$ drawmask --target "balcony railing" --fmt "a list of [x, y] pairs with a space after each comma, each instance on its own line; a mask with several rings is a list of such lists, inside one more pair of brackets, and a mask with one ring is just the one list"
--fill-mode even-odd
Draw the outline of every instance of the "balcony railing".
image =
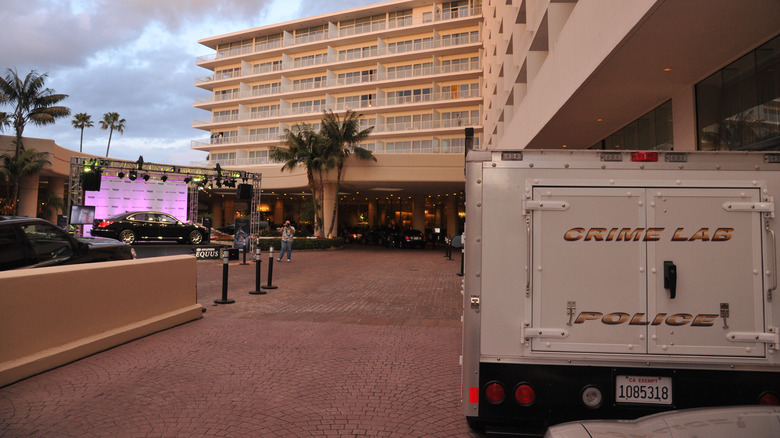
[[395, 105], [404, 105], [416, 103], [438, 102], [460, 99], [480, 98], [481, 94], [480, 90], [458, 90], [454, 91], [446, 91], [435, 93], [406, 96], [397, 96], [390, 98], [379, 98], [368, 100], [362, 100], [359, 104], [355, 102], [343, 102], [330, 105], [317, 105], [309, 107], [279, 109], [271, 111], [261, 111], [252, 113], [196, 119], [193, 120], [193, 127], [216, 123], [254, 121], [258, 121], [274, 117], [282, 117], [306, 114], [320, 114], [325, 108], [331, 108], [336, 111], [360, 108], [378, 108]]
[[432, 67], [406, 70], [349, 77], [329, 81], [327, 80], [316, 83], [312, 83], [309, 88], [303, 88], [303, 85], [299, 84], [297, 89], [294, 85], [289, 85], [253, 90], [249, 92], [221, 94], [214, 97], [215, 98], [202, 97], [194, 99], [195, 105], [217, 102], [221, 102], [227, 100], [280, 94], [308, 89], [316, 89], [341, 86], [362, 83], [402, 79], [470, 71], [480, 69], [480, 63], [476, 61], [463, 64]]
[[435, 15], [432, 20], [426, 17], [415, 19], [404, 17], [388, 20], [386, 26], [384, 20], [364, 25], [351, 25], [341, 28], [335, 35], [331, 36], [326, 32], [321, 32], [296, 36], [288, 39], [266, 42], [218, 51], [212, 54], [196, 57], [196, 64], [224, 58], [264, 52], [279, 48], [338, 38], [388, 29], [405, 27], [426, 24], [433, 22], [447, 21], [474, 16], [482, 15], [481, 7], [474, 7], [448, 11]]
[[[479, 126], [479, 117], [467, 117], [462, 119], [427, 120], [423, 121], [411, 121], [387, 123], [375, 123], [375, 119], [369, 119], [365, 120], [369, 126], [374, 126], [372, 133], [385, 133], [455, 128], [473, 126]], [[201, 147], [211, 145], [218, 145], [248, 143], [255, 143], [267, 141], [278, 141], [281, 134], [273, 133], [267, 134], [244, 135], [214, 138], [202, 140], [191, 140], [191, 147]], [[367, 126], [361, 126], [362, 130]]]

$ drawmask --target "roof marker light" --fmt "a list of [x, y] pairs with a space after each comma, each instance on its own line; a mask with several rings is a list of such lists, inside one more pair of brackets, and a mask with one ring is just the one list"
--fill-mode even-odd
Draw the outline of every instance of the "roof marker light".
[[658, 152], [653, 152], [643, 151], [641, 152], [631, 152], [631, 162], [658, 162]]

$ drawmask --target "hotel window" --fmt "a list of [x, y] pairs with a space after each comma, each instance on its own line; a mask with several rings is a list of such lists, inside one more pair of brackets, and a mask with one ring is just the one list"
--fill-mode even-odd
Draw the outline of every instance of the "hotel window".
[[327, 78], [325, 75], [321, 77], [310, 78], [302, 79], [297, 79], [293, 81], [293, 90], [296, 91], [311, 89], [321, 88], [326, 86], [326, 82]]
[[447, 60], [442, 61], [441, 65], [442, 67], [442, 72], [446, 73], [449, 72], [455, 72], [474, 69], [479, 69], [479, 64], [478, 57], [473, 57], [469, 58], [463, 58]]
[[251, 53], [253, 45], [253, 40], [249, 39], [247, 40], [234, 42], [223, 44], [218, 45], [217, 52], [217, 57], [220, 58], [238, 55], [244, 53]]
[[698, 138], [698, 150], [780, 150], [780, 35], [727, 66], [696, 85], [696, 95]]
[[217, 123], [230, 121], [237, 120], [238, 116], [238, 109], [232, 109], [234, 110], [214, 111], [213, 114], [213, 123]]
[[378, 55], [378, 45], [371, 45], [373, 46], [368, 46], [342, 50], [338, 51], [338, 57], [339, 61], [344, 61], [348, 60], [359, 59], [376, 56]]
[[222, 164], [232, 164], [232, 161], [235, 161], [236, 157], [236, 152], [232, 152], [228, 153], [211, 153], [211, 162], [218, 162]]
[[293, 114], [300, 114], [314, 112], [320, 112], [324, 110], [326, 102], [325, 99], [317, 99], [310, 101], [294, 102], [291, 106]]
[[266, 105], [254, 107], [250, 110], [251, 119], [257, 119], [261, 118], [274, 117], [279, 115], [279, 104], [272, 105]]
[[388, 67], [387, 72], [388, 79], [399, 79], [408, 77], [412, 77], [431, 74], [433, 67], [433, 62], [425, 62], [427, 63], [422, 63], [399, 66]]
[[321, 54], [310, 55], [294, 58], [293, 63], [293, 68], [297, 68], [302, 67], [322, 64], [327, 61], [327, 56], [326, 52]]
[[368, 82], [373, 81], [376, 74], [376, 69], [370, 70], [357, 71], [353, 72], [341, 73], [338, 76], [338, 83], [346, 85], [356, 83]]
[[391, 12], [388, 15], [388, 24], [390, 28], [408, 26], [412, 24], [413, 20], [412, 18], [413, 12], [412, 10], [403, 10], [405, 11]]
[[279, 127], [277, 126], [275, 127], [261, 128], [251, 129], [249, 135], [250, 133], [250, 141], [256, 141], [279, 140]]
[[252, 96], [260, 96], [274, 94], [281, 92], [281, 85], [280, 81], [275, 83], [256, 85], [252, 85]]
[[239, 96], [239, 91], [238, 87], [233, 89], [229, 89], [225, 90], [214, 91], [214, 101], [222, 101], [240, 97]]
[[471, 32], [466, 32], [456, 33], [448, 35], [444, 35], [441, 37], [443, 46], [449, 46], [465, 44], [472, 42], [479, 42], [479, 31], [473, 31]]
[[416, 102], [427, 102], [432, 100], [432, 88], [424, 88], [422, 89], [416, 89], [393, 91], [387, 93], [387, 97], [388, 105], [392, 105]]
[[429, 49], [433, 47], [433, 37], [427, 37], [412, 40], [390, 43], [388, 44], [387, 49], [389, 53], [402, 53], [421, 50], [425, 49]]
[[326, 26], [324, 25], [295, 30], [295, 44], [317, 41], [324, 39], [326, 30]]
[[281, 47], [282, 39], [282, 34], [276, 34], [274, 35], [269, 35], [255, 38], [255, 51], [269, 50], [269, 49]]
[[264, 73], [276, 71], [280, 71], [282, 68], [282, 60], [276, 60], [278, 61], [266, 62], [259, 64], [254, 64], [252, 72], [255, 74], [260, 73]]
[[249, 164], [262, 164], [269, 163], [268, 150], [260, 150], [256, 151], [249, 151], [248, 156], [249, 160]]
[[352, 96], [340, 97], [337, 100], [337, 105], [339, 109], [349, 109], [371, 107], [376, 99], [376, 94], [365, 94], [363, 95], [356, 95]]
[[214, 76], [215, 80], [223, 79], [227, 79], [235, 77], [239, 77], [241, 74], [241, 68], [237, 67], [235, 68], [225, 69], [216, 71]]

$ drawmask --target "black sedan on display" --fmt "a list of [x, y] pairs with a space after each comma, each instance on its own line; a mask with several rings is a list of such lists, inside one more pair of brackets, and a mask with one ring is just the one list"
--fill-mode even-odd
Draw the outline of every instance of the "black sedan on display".
[[426, 245], [426, 238], [423, 232], [415, 229], [406, 229], [400, 231], [393, 235], [391, 245], [401, 248], [417, 248], [424, 249]]
[[113, 239], [101, 238], [86, 238], [74, 237], [44, 219], [24, 217], [0, 216], [0, 271], [22, 268], [31, 268], [60, 265], [119, 260], [127, 260], [136, 258], [135, 250], [128, 245]]
[[131, 244], [137, 241], [161, 241], [170, 240], [182, 243], [198, 244], [207, 243], [210, 239], [210, 232], [208, 228], [195, 224], [185, 223], [166, 213], [149, 211], [141, 212], [126, 212], [107, 219], [96, 219], [91, 232], [93, 236], [114, 238], [126, 243]]

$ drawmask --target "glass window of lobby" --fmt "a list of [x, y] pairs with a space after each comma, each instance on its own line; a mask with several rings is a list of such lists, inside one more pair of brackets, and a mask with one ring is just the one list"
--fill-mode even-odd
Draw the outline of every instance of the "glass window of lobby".
[[696, 85], [698, 140], [698, 150], [780, 150], [780, 35], [733, 62]]

